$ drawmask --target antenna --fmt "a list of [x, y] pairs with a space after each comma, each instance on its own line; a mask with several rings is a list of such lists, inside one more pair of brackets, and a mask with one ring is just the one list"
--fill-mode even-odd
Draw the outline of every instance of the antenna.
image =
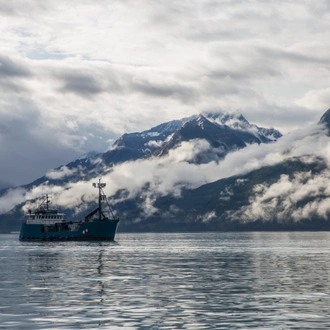
[[99, 183], [92, 183], [93, 187], [101, 189], [105, 187], [106, 187], [106, 183], [101, 183], [101, 178], [99, 178]]

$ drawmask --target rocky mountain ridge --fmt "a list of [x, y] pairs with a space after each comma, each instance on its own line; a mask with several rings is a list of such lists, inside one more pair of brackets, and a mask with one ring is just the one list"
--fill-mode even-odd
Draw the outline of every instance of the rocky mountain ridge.
[[[329, 138], [325, 129], [329, 123], [330, 116], [322, 116], [320, 122], [309, 131], [282, 137], [278, 130], [262, 128], [251, 124], [241, 115], [225, 115], [203, 114], [159, 125], [144, 132], [125, 134], [115, 142], [111, 149], [103, 154], [81, 157], [66, 165], [49, 172], [43, 177], [26, 186], [17, 188], [23, 190], [21, 202], [16, 203], [11, 210], [0, 216], [0, 225], [2, 230], [16, 230], [23, 215], [27, 197], [35, 198], [35, 192], [47, 183], [59, 195], [57, 202], [70, 218], [80, 218], [94, 206], [89, 191], [90, 181], [101, 174], [112, 183], [111, 201], [117, 214], [122, 218], [119, 230], [130, 231], [147, 231], [206, 230], [285, 229], [328, 228], [327, 218], [330, 210], [327, 206], [330, 193], [326, 187], [329, 181], [326, 148]], [[224, 177], [223, 172], [234, 166], [242, 166], [242, 171], [232, 176]], [[7, 198], [11, 191], [3, 190], [1, 198]], [[89, 188], [82, 193], [81, 186]], [[78, 196], [73, 198], [75, 192], [79, 192]]]

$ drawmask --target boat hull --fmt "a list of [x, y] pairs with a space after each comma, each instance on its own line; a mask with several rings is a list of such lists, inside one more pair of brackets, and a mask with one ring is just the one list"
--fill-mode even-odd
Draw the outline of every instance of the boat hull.
[[107, 220], [87, 222], [77, 223], [77, 226], [67, 223], [62, 223], [48, 226], [41, 224], [32, 224], [22, 223], [19, 239], [22, 241], [64, 241], [68, 240], [83, 241], [106, 240], [114, 240], [119, 219]]

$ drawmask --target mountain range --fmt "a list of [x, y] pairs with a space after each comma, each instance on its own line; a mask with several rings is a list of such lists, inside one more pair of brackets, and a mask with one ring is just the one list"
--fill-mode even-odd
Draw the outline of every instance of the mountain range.
[[81, 218], [95, 207], [96, 196], [91, 185], [100, 176], [108, 183], [107, 192], [116, 214], [121, 217], [119, 231], [185, 231], [208, 230], [266, 230], [329, 229], [328, 218], [330, 199], [328, 165], [327, 147], [329, 142], [330, 108], [316, 124], [306, 129], [283, 136], [277, 129], [260, 127], [249, 123], [240, 113], [206, 113], [164, 123], [143, 132], [124, 134], [104, 153], [89, 153], [51, 171], [27, 185], [0, 190], [0, 204], [4, 205], [0, 219], [0, 231], [18, 230], [21, 220], [28, 209], [35, 207], [43, 193], [51, 193], [55, 205], [73, 219]]

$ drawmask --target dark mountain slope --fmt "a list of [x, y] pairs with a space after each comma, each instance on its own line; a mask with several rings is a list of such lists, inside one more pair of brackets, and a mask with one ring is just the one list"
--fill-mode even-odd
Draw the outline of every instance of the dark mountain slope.
[[109, 165], [131, 160], [135, 160], [149, 155], [159, 148], [159, 147], [170, 135], [175, 133], [185, 123], [194, 117], [188, 117], [180, 120], [175, 120], [161, 124], [150, 129], [142, 132], [131, 133], [122, 135], [113, 145], [109, 151], [105, 152], [102, 158], [105, 164]]
[[[180, 146], [182, 142], [188, 142], [194, 140], [204, 141], [204, 149], [195, 155], [194, 159], [182, 159], [182, 161], [198, 164], [207, 163], [213, 161], [220, 161], [228, 153], [242, 148], [251, 143], [264, 143], [272, 142], [282, 135], [277, 130], [262, 128], [252, 125], [241, 115], [215, 114], [209, 114], [185, 118], [168, 122], [139, 133], [125, 134], [117, 140], [109, 150], [103, 154], [89, 154], [50, 171], [48, 173], [27, 185], [10, 189], [5, 189], [0, 192], [0, 197], [8, 199], [8, 193], [17, 189], [22, 189], [18, 193], [22, 199], [32, 195], [36, 197], [36, 191], [44, 191], [48, 187], [58, 187], [58, 191], [67, 190], [75, 183], [85, 182], [101, 175], [106, 175], [113, 170], [114, 166], [127, 161], [134, 161], [142, 158], [146, 161], [153, 160], [158, 157], [164, 156], [172, 150]], [[117, 195], [124, 201], [119, 204], [118, 214], [129, 214], [131, 219], [143, 219], [153, 222], [152, 217], [146, 219], [139, 205], [144, 202], [142, 195], [136, 200], [128, 199], [125, 195], [130, 195], [119, 188]], [[0, 230], [18, 230], [20, 219], [24, 216], [21, 209], [24, 203], [20, 204], [18, 203], [10, 212], [0, 215]], [[77, 213], [75, 209], [62, 209], [68, 216], [77, 219], [86, 215]], [[123, 221], [123, 228], [128, 228], [133, 223]], [[82, 192], [82, 196], [77, 196], [77, 202], [81, 201], [85, 198]], [[95, 207], [91, 204], [86, 206], [86, 212]], [[148, 189], [148, 184], [140, 189], [144, 191]], [[209, 146], [205, 149], [205, 140]], [[32, 190], [36, 190], [33, 194], [29, 194]], [[137, 228], [134, 224], [131, 228]]]
[[[293, 158], [277, 165], [264, 167], [242, 176], [235, 176], [204, 185], [194, 190], [184, 190], [181, 197], [167, 196], [159, 198], [154, 205], [159, 210], [154, 215], [144, 219], [138, 204], [130, 202], [130, 207], [125, 203], [116, 206], [126, 213], [125, 219], [141, 219], [140, 223], [132, 223], [128, 220], [121, 223], [121, 230], [143, 231], [194, 230], [245, 230], [249, 229], [258, 230], [310, 229], [315, 228], [330, 229], [330, 223], [317, 216], [306, 218], [299, 222], [294, 222], [289, 213], [284, 221], [277, 216], [277, 212], [281, 211], [280, 206], [269, 210], [268, 219], [264, 221], [262, 217], [247, 220], [244, 216], [244, 211], [256, 194], [255, 189], [258, 185], [265, 185], [270, 186], [280, 180], [281, 176], [287, 175], [291, 181], [295, 175], [305, 173], [312, 175], [318, 175], [327, 168], [326, 162], [320, 158], [315, 158], [313, 162], [298, 158]], [[297, 206], [302, 207], [321, 196], [311, 196], [300, 201], [300, 205], [292, 205], [292, 209]]]
[[320, 119], [319, 124], [325, 124], [329, 131], [330, 133], [330, 107], [322, 116]]

